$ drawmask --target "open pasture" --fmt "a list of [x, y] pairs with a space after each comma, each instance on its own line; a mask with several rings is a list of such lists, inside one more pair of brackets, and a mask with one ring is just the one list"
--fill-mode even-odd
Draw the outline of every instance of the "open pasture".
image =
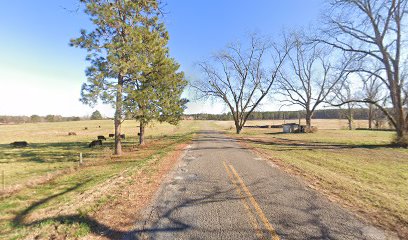
[[[39, 177], [43, 177], [54, 172], [72, 167], [77, 167], [79, 159], [79, 154], [82, 153], [84, 162], [90, 164], [95, 164], [99, 161], [104, 161], [112, 155], [113, 138], [108, 138], [109, 134], [113, 133], [113, 121], [109, 120], [103, 120], [99, 121], [89, 121], [46, 123], [11, 125], [0, 125], [0, 170], [4, 171], [5, 177], [5, 189], [12, 189], [18, 185], [37, 181]], [[185, 133], [188, 129], [188, 124], [182, 124], [175, 126], [168, 124], [154, 124], [146, 130], [146, 136], [147, 140], [151, 140], [176, 133]], [[126, 139], [122, 140], [125, 148], [130, 148], [136, 145], [137, 141], [138, 125], [137, 121], [125, 121], [122, 128], [122, 133], [126, 134]], [[102, 147], [90, 148], [87, 146], [91, 141], [97, 139], [97, 135], [102, 135], [107, 138]], [[13, 148], [9, 144], [15, 141], [27, 141], [30, 146], [23, 148]], [[77, 135], [68, 135], [69, 132], [73, 132]]]
[[[154, 190], [164, 165], [169, 164], [168, 156], [192, 139], [194, 134], [199, 128], [200, 123], [195, 121], [182, 122], [177, 126], [166, 124], [154, 124], [146, 129], [146, 145], [142, 147], [137, 146], [137, 123], [133, 121], [126, 121], [123, 125], [122, 131], [126, 136], [123, 155], [119, 158], [112, 155], [113, 139], [108, 139], [100, 146], [93, 148], [88, 148], [88, 143], [99, 135], [107, 136], [113, 132], [113, 121], [109, 120], [102, 121], [90, 121], [10, 125], [0, 125], [0, 173], [5, 173], [5, 186], [1, 188], [0, 213], [0, 235], [6, 239], [35, 238], [48, 239], [57, 236], [66, 236], [63, 238], [75, 238], [94, 233], [99, 234], [109, 228], [113, 229], [117, 222], [109, 220], [103, 224], [97, 224], [105, 215], [95, 217], [98, 209], [117, 200], [121, 200], [120, 196], [134, 192], [127, 197], [134, 199], [133, 204], [143, 208], [143, 203]], [[27, 140], [30, 145], [25, 148], [12, 148], [9, 142]], [[83, 152], [84, 164], [79, 166], [79, 152]], [[122, 215], [122, 211], [119, 208], [115, 214], [111, 212], [109, 216]], [[68, 136], [68, 132], [74, 132], [78, 135]], [[139, 188], [146, 188], [142, 192]]]

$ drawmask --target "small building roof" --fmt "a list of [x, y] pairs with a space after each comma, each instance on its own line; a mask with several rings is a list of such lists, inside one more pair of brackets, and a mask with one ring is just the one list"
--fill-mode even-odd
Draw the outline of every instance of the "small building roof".
[[288, 125], [291, 126], [295, 126], [293, 125], [299, 126], [299, 124], [295, 123], [286, 123], [281, 125], [283, 125], [283, 126]]

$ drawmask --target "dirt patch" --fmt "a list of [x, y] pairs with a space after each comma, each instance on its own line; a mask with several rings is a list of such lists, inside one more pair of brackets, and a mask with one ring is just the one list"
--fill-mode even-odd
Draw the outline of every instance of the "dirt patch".
[[155, 193], [159, 188], [161, 183], [169, 171], [175, 166], [187, 144], [182, 144], [177, 147], [175, 151], [161, 160], [158, 160], [151, 164], [148, 168], [144, 168], [140, 173], [134, 175], [127, 180], [131, 183], [117, 190], [115, 199], [104, 206], [92, 215], [95, 220], [104, 225], [109, 227], [113, 231], [105, 232], [105, 236], [92, 234], [84, 238], [87, 239], [103, 239], [120, 238], [119, 234], [130, 231], [134, 228], [135, 223], [141, 216], [141, 212], [150, 202]]

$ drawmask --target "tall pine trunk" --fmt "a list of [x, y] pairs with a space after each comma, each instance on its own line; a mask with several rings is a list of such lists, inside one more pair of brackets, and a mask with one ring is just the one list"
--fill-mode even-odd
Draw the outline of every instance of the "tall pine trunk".
[[145, 134], [145, 127], [146, 123], [145, 125], [144, 121], [140, 121], [139, 132], [139, 143], [140, 145], [144, 145], [145, 143], [145, 138], [144, 140]]
[[122, 155], [121, 136], [122, 110], [123, 104], [122, 100], [123, 88], [123, 78], [119, 73], [118, 80], [116, 98], [116, 107], [114, 123], [115, 129], [115, 145], [114, 154], [117, 155]]

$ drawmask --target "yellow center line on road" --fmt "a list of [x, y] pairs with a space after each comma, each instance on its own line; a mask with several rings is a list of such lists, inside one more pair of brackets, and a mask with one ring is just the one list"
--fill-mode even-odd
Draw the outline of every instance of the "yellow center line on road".
[[230, 178], [231, 182], [235, 185], [238, 195], [241, 196], [241, 200], [244, 206], [247, 211], [247, 216], [248, 214], [250, 224], [251, 224], [255, 231], [256, 235], [258, 238], [259, 239], [265, 239], [261, 230], [259, 226], [255, 216], [254, 216], [248, 203], [243, 193], [240, 188], [238, 183], [234, 178], [226, 163], [224, 162], [223, 161], [224, 166], [229, 178]]
[[280, 239], [275, 230], [272, 226], [262, 210], [257, 202], [251, 193], [248, 188], [245, 184], [243, 180], [239, 175], [233, 166], [230, 164], [229, 166], [231, 169], [233, 173], [238, 180], [242, 188], [248, 197], [250, 201], [255, 209], [258, 215], [264, 224], [264, 225], [269, 232], [272, 237], [273, 240], [278, 240]]

